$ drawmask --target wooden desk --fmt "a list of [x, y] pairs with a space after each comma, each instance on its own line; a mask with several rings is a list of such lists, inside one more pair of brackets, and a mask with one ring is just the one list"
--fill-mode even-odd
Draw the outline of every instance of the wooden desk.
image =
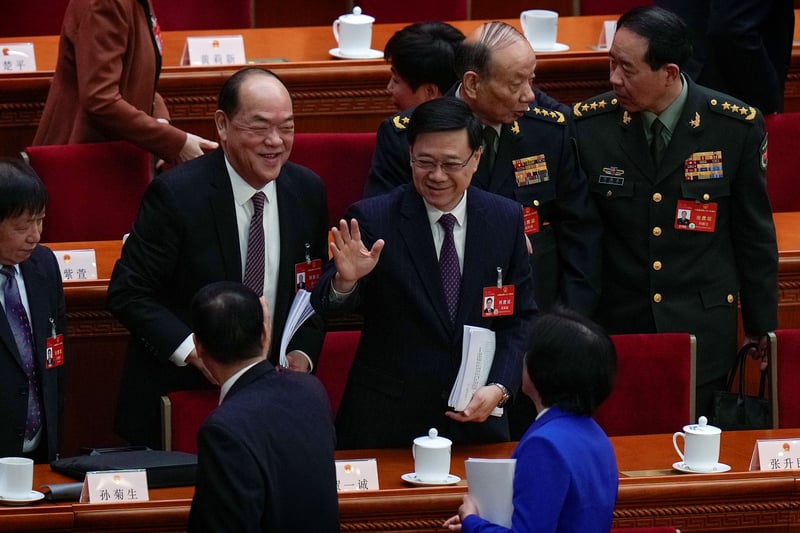
[[[748, 472], [750, 456], [757, 438], [781, 438], [800, 437], [800, 429], [754, 432], [726, 432], [722, 433], [720, 461], [732, 466], [731, 473], [685, 475], [672, 470], [670, 465], [677, 460], [669, 434], [612, 438], [620, 472], [620, 484], [614, 518], [614, 527], [673, 525], [685, 533], [703, 531], [800, 532], [800, 471]], [[338, 459], [374, 457], [378, 459], [380, 491], [339, 494], [341, 531], [440, 531], [441, 523], [456, 511], [466, 490], [464, 460], [468, 457], [509, 457], [516, 443], [483, 446], [454, 447], [451, 471], [463, 479], [458, 485], [446, 487], [411, 487], [400, 481], [400, 475], [414, 469], [410, 449], [337, 452]], [[47, 530], [80, 531], [100, 530], [181, 531], [186, 525], [193, 492], [192, 487], [151, 490], [152, 501], [139, 504], [116, 505], [112, 504], [44, 503], [22, 508], [0, 507], [0, 522], [5, 530], [43, 531]], [[34, 485], [73, 481], [50, 471], [46, 465], [37, 465]]]
[[[212, 119], [218, 92], [223, 81], [240, 67], [180, 67], [179, 62], [186, 36], [192, 35], [218, 35], [224, 33], [239, 33], [243, 35], [247, 57], [251, 59], [278, 58], [282, 62], [267, 65], [281, 76], [292, 94], [298, 131], [375, 131], [381, 120], [394, 112], [386, 88], [390, 70], [383, 60], [335, 60], [327, 52], [336, 45], [329, 25], [299, 28], [266, 28], [220, 31], [164, 32], [165, 54], [159, 89], [171, 112], [174, 123], [180, 128], [212, 138], [216, 136]], [[568, 104], [609, 89], [607, 52], [593, 49], [598, 40], [603, 21], [614, 16], [560, 17], [558, 40], [570, 46], [570, 51], [538, 55], [537, 85], [557, 99]], [[39, 72], [0, 75], [0, 156], [14, 156], [31, 143], [44, 105], [55, 65], [58, 36], [13, 39], [34, 42]], [[786, 110], [800, 110], [800, 48], [795, 46], [786, 88]], [[375, 24], [373, 34], [372, 48], [382, 50], [388, 39], [405, 24]], [[453, 21], [458, 28], [467, 33], [484, 21]], [[519, 28], [519, 19], [507, 19], [509, 23]], [[797, 39], [800, 32], [799, 25], [795, 30]]]

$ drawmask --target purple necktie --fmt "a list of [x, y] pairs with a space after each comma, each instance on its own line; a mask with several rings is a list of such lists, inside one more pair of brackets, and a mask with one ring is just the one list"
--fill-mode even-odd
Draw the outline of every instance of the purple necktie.
[[266, 197], [264, 193], [260, 191], [253, 195], [251, 199], [254, 206], [254, 212], [250, 222], [244, 278], [244, 284], [258, 295], [262, 296], [264, 291], [265, 249], [265, 240], [263, 224], [263, 210]]
[[438, 222], [445, 231], [439, 258], [440, 273], [446, 301], [451, 322], [455, 322], [455, 318], [458, 307], [460, 294], [461, 274], [459, 266], [458, 257], [454, 242], [453, 229], [456, 222], [455, 216], [449, 213], [441, 216]]
[[5, 311], [8, 322], [16, 342], [24, 370], [28, 379], [28, 408], [25, 429], [25, 440], [31, 440], [41, 428], [41, 411], [39, 395], [39, 387], [34, 360], [34, 354], [31, 330], [26, 311], [22, 303], [16, 278], [16, 269], [12, 266], [3, 266], [0, 272], [7, 277], [4, 287]]

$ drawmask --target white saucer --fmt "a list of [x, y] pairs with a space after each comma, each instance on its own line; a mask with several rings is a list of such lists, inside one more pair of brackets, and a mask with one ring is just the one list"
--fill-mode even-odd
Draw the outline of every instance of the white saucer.
[[536, 53], [546, 53], [559, 52], [566, 51], [570, 49], [569, 45], [561, 43], [555, 43], [554, 45], [548, 48], [542, 48], [534, 49]]
[[447, 477], [444, 481], [435, 482], [423, 481], [416, 479], [416, 473], [412, 472], [401, 475], [402, 480], [414, 485], [419, 486], [435, 486], [452, 485], [457, 483], [462, 480], [457, 476], [450, 474]]
[[8, 505], [13, 506], [23, 506], [43, 499], [46, 496], [40, 492], [32, 489], [27, 498], [17, 499], [7, 498], [0, 496], [0, 504]]
[[362, 55], [353, 55], [344, 53], [337, 47], [329, 50], [329, 54], [337, 58], [344, 59], [374, 59], [383, 58], [384, 54], [382, 51], [378, 50], [371, 49]]
[[672, 468], [684, 473], [699, 474], [721, 473], [731, 470], [731, 466], [721, 463], [717, 463], [712, 470], [708, 471], [700, 471], [694, 470], [688, 467], [683, 461], [673, 463]]

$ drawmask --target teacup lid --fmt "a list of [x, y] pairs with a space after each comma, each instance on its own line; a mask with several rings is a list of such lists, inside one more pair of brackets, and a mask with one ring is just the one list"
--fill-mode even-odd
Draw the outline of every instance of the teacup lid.
[[444, 437], [439, 437], [437, 428], [431, 428], [429, 431], [427, 436], [418, 437], [414, 439], [414, 445], [426, 448], [444, 448], [452, 445], [452, 441]]
[[374, 22], [375, 18], [371, 16], [362, 13], [360, 6], [354, 6], [352, 14], [341, 15], [339, 19], [342, 23], [355, 24], [369, 24]]
[[700, 416], [698, 420], [698, 424], [694, 424], [686, 426], [685, 431], [696, 433], [712, 434], [721, 432], [721, 429], [715, 426], [709, 424], [706, 416]]

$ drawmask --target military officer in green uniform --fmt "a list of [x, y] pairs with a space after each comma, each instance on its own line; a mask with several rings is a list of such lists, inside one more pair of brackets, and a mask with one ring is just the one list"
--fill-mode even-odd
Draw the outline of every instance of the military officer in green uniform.
[[691, 332], [697, 337], [697, 415], [710, 413], [714, 390], [722, 389], [736, 352], [737, 306], [740, 300], [746, 339], [759, 341], [766, 350], [766, 332], [777, 327], [777, 250], [775, 232], [765, 181], [767, 139], [762, 114], [752, 106], [696, 84], [681, 73], [692, 49], [688, 29], [680, 18], [664, 9], [651, 6], [635, 8], [621, 16], [610, 52], [610, 92], [573, 105], [580, 159], [603, 222], [603, 282], [597, 319], [610, 333]]

